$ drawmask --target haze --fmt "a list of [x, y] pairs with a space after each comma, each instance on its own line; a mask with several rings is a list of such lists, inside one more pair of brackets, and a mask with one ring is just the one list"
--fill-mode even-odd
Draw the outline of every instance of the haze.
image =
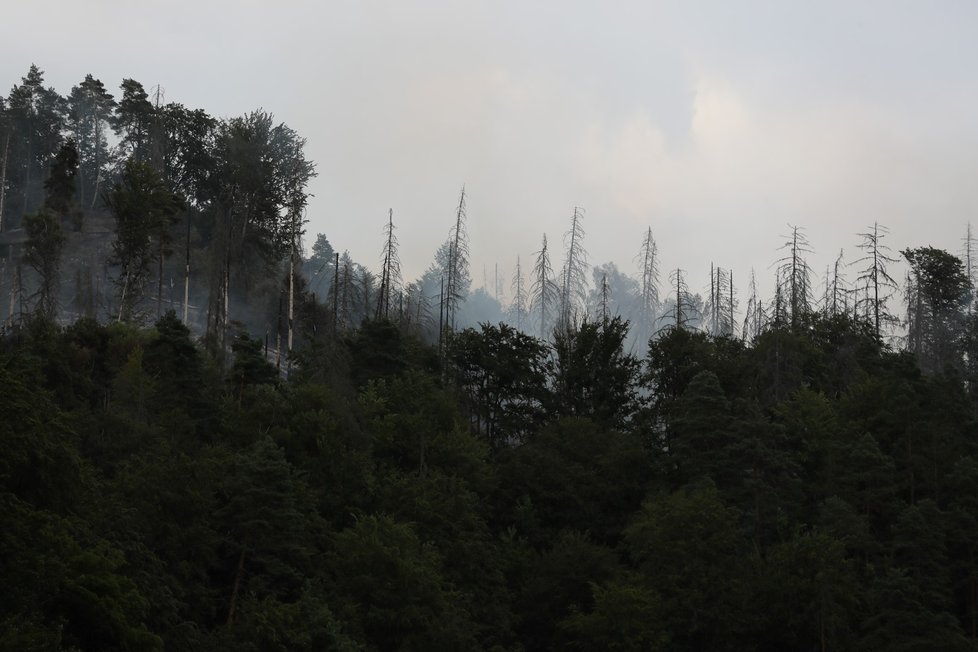
[[449, 232], [460, 187], [467, 187], [474, 287], [498, 264], [507, 281], [518, 254], [526, 260], [538, 249], [542, 233], [559, 243], [575, 206], [585, 207], [586, 244], [594, 265], [612, 260], [630, 274], [642, 232], [650, 225], [659, 243], [663, 269], [685, 267], [693, 290], [705, 286], [711, 260], [745, 280], [752, 266], [765, 278], [790, 223], [804, 227], [816, 254], [811, 262], [816, 273], [844, 247], [852, 261], [858, 233], [875, 220], [889, 227], [892, 249], [929, 244], [958, 253], [962, 234], [978, 208], [978, 66], [978, 4], [963, 2], [700, 2], [696, 3], [460, 2], [197, 2], [140, 3], [103, 1], [79, 3], [38, 1], [7, 6], [0, 72], [9, 89], [36, 62], [45, 72], [46, 82], [65, 94], [91, 72], [116, 94], [124, 76], [162, 87], [166, 99], [228, 118], [262, 106], [307, 138], [307, 155], [319, 166], [308, 209], [307, 245], [320, 232], [365, 265], [377, 267], [388, 207], [394, 210], [405, 280], [419, 276]]

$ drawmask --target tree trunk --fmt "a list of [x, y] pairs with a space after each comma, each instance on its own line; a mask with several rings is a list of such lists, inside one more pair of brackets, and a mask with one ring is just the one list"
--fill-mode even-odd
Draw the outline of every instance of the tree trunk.
[[5, 138], [3, 156], [0, 165], [0, 232], [3, 231], [6, 180], [7, 174], [7, 165], [9, 149], [10, 135], [10, 131], [8, 127]]
[[246, 553], [242, 548], [240, 554], [234, 581], [230, 601], [229, 609], [226, 624], [228, 627], [232, 624], [236, 609], [236, 605], [243, 573]]

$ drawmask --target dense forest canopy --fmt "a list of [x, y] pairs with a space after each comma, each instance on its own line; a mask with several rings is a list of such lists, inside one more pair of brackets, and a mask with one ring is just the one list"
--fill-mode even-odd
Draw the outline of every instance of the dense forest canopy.
[[774, 260], [774, 296], [760, 296], [754, 275], [713, 265], [700, 292], [693, 270], [662, 268], [652, 226], [635, 236], [636, 258], [626, 266], [588, 263], [586, 210], [570, 207], [566, 234], [542, 235], [539, 249], [513, 271], [508, 302], [499, 275], [473, 290], [465, 188], [461, 188], [429, 269], [415, 281], [401, 278], [396, 207], [378, 218], [378, 264], [357, 263], [321, 233], [304, 243], [308, 181], [316, 172], [300, 135], [262, 110], [226, 120], [159, 99], [131, 78], [114, 94], [90, 74], [64, 97], [33, 66], [0, 105], [0, 308], [0, 518], [0, 649], [108, 650], [545, 649], [696, 650], [973, 650], [978, 648], [978, 340], [970, 228], [961, 257], [932, 246], [892, 247], [885, 226], [875, 222], [859, 235], [857, 255], [816, 274], [803, 227], [790, 227]]

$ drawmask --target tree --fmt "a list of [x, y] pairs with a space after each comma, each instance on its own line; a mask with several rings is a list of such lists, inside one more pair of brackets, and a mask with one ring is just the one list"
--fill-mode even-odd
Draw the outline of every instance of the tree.
[[[22, 83], [13, 87], [8, 98], [7, 110], [13, 138], [3, 146], [6, 152], [9, 147], [7, 169], [7, 183], [11, 190], [10, 205], [4, 207], [7, 216], [21, 216], [36, 209], [43, 202], [43, 182], [52, 160], [61, 144], [67, 110], [67, 102], [51, 88], [43, 88], [43, 72], [32, 64], [26, 77], [22, 78]], [[6, 228], [16, 227], [17, 222], [6, 218]]]
[[389, 318], [392, 298], [396, 298], [400, 293], [401, 278], [400, 267], [400, 262], [397, 252], [397, 241], [392, 220], [392, 208], [389, 213], [389, 219], [385, 229], [385, 242], [382, 253], [382, 265], [381, 280], [376, 312], [378, 317]]
[[518, 256], [514, 275], [511, 286], [513, 293], [513, 298], [509, 308], [510, 318], [515, 321], [517, 330], [523, 331], [524, 323], [528, 316], [528, 296], [520, 260]]
[[742, 327], [742, 337], [745, 342], [757, 340], [767, 323], [767, 317], [764, 310], [763, 302], [758, 295], [754, 270], [752, 268], [749, 287], [750, 293], [745, 312], [745, 316]]
[[447, 264], [444, 268], [445, 288], [444, 300], [445, 316], [445, 323], [450, 329], [454, 329], [457, 310], [468, 294], [471, 279], [469, 273], [469, 252], [466, 225], [465, 186], [461, 190], [455, 221], [449, 234]]
[[479, 331], [468, 328], [456, 334], [449, 340], [448, 357], [455, 383], [462, 394], [470, 415], [470, 425], [473, 431], [485, 437], [491, 447], [496, 448], [521, 441], [527, 437], [542, 420], [544, 407], [547, 402], [546, 389], [547, 347], [540, 341], [502, 322], [498, 326], [482, 323]]
[[55, 319], [58, 307], [58, 295], [59, 273], [63, 247], [66, 239], [62, 226], [63, 221], [73, 220], [77, 215], [74, 205], [74, 193], [75, 179], [78, 168], [78, 157], [73, 141], [69, 139], [61, 148], [53, 164], [49, 179], [44, 183], [48, 194], [44, 205], [38, 212], [24, 216], [24, 226], [28, 237], [24, 254], [27, 263], [38, 275], [40, 281], [37, 293], [36, 312], [50, 319]]
[[548, 248], [546, 234], [544, 234], [541, 248], [536, 254], [536, 259], [533, 270], [531, 289], [530, 310], [539, 316], [540, 339], [545, 340], [547, 336], [547, 331], [554, 316], [553, 312], [559, 298], [559, 291], [553, 279], [553, 275]]
[[584, 320], [577, 329], [570, 331], [557, 330], [553, 339], [556, 358], [553, 383], [558, 414], [588, 417], [601, 424], [621, 428], [627, 424], [637, 406], [637, 377], [640, 366], [638, 359], [623, 350], [628, 331], [628, 322], [616, 317], [601, 323]]
[[[640, 285], [636, 280], [622, 273], [612, 261], [592, 268], [593, 285], [588, 297], [588, 304], [595, 319], [600, 322], [617, 315], [632, 323], [641, 310]], [[639, 348], [644, 348], [648, 341], [638, 340]], [[630, 332], [630, 336], [635, 335]]]
[[640, 268], [640, 302], [638, 318], [638, 328], [641, 340], [645, 345], [653, 334], [653, 324], [657, 321], [660, 300], [659, 295], [659, 261], [658, 248], [650, 226], [643, 238], [639, 253], [636, 259]]
[[[302, 485], [281, 449], [270, 438], [265, 437], [237, 455], [221, 489], [225, 502], [215, 513], [228, 535], [228, 544], [234, 558], [229, 567], [234, 568], [230, 586], [226, 623], [232, 624], [246, 578], [252, 577], [250, 590], [258, 594], [279, 591], [287, 595], [301, 585], [309, 555], [308, 540], [309, 530], [301, 527], [309, 516]], [[245, 571], [249, 568], [254, 569], [250, 574]]]
[[[962, 253], [966, 276], [973, 287], [975, 287], [978, 280], [978, 253], [975, 248], [976, 246], [971, 224], [969, 221], [966, 228], [966, 233], [963, 242]], [[971, 316], [975, 298], [973, 295], [968, 305], [968, 314]]]
[[312, 247], [310, 256], [303, 265], [309, 282], [310, 290], [320, 297], [329, 296], [334, 276], [335, 257], [336, 253], [328, 239], [324, 234], [318, 233]]
[[207, 200], [214, 200], [221, 177], [215, 174], [220, 156], [218, 122], [201, 109], [191, 110], [180, 104], [171, 103], [160, 107], [154, 107], [154, 117], [149, 136], [150, 157], [154, 161], [158, 161], [169, 187], [186, 197], [191, 205], [197, 205]]
[[823, 303], [823, 312], [831, 316], [848, 313], [848, 304], [847, 295], [849, 291], [846, 286], [843, 261], [844, 251], [840, 249], [839, 255], [831, 269], [831, 276], [827, 270], [825, 293]]
[[100, 184], [107, 175], [108, 163], [108, 145], [106, 137], [106, 131], [116, 104], [112, 95], [107, 92], [101, 81], [88, 74], [84, 80], [72, 89], [68, 99], [70, 110], [69, 125], [77, 143], [79, 154], [79, 203], [84, 207], [93, 208], [98, 200]]
[[962, 310], [970, 299], [971, 285], [965, 273], [961, 260], [945, 251], [928, 246], [914, 249], [905, 249], [901, 253], [910, 265], [910, 281], [907, 293], [908, 309], [908, 349], [915, 354], [922, 369], [932, 373], [942, 371], [947, 363], [960, 368], [959, 341], [963, 333], [964, 317]]
[[285, 258], [296, 252], [307, 198], [306, 185], [315, 174], [315, 167], [303, 154], [304, 140], [285, 124], [275, 124], [272, 114], [259, 110], [218, 124], [214, 150], [215, 167], [208, 189], [214, 233], [210, 244], [217, 280], [212, 286], [211, 307], [214, 320], [209, 326], [223, 345], [230, 332], [230, 308], [233, 299], [245, 301], [250, 287], [266, 279]]
[[788, 254], [777, 261], [777, 289], [782, 298], [775, 313], [775, 322], [781, 320], [786, 313], [792, 327], [797, 327], [803, 316], [810, 313], [812, 296], [811, 277], [811, 270], [805, 258], [805, 254], [812, 254], [812, 249], [800, 227], [789, 225], [790, 232], [781, 248]]
[[117, 159], [122, 160], [134, 159], [139, 162], [150, 160], [154, 135], [159, 139], [159, 134], [155, 133], [160, 117], [157, 110], [149, 100], [148, 95], [141, 83], [126, 77], [121, 84], [122, 96], [110, 121], [112, 129], [119, 141], [117, 148]]
[[685, 279], [684, 271], [678, 268], [669, 275], [673, 286], [673, 295], [674, 303], [672, 313], [675, 329], [680, 330], [687, 329], [691, 321], [697, 317], [693, 299], [689, 292]]
[[743, 587], [744, 540], [738, 528], [739, 512], [735, 509], [727, 507], [717, 489], [709, 483], [688, 487], [670, 495], [655, 495], [648, 498], [625, 532], [625, 548], [640, 574], [643, 584], [662, 597], [663, 623], [671, 634], [676, 649], [728, 649], [739, 628], [745, 626], [738, 614]]
[[710, 298], [707, 307], [709, 322], [707, 326], [711, 334], [733, 336], [735, 331], [735, 322], [734, 313], [738, 304], [734, 292], [732, 272], [711, 264]]
[[584, 229], [582, 224], [583, 218], [583, 209], [574, 207], [570, 229], [565, 233], [565, 259], [561, 274], [560, 310], [558, 324], [558, 328], [566, 331], [571, 329], [579, 317], [584, 312], [583, 307], [586, 303], [587, 295], [587, 253], [583, 246]]
[[877, 339], [882, 336], [882, 324], [895, 319], [886, 311], [886, 303], [896, 288], [896, 283], [887, 270], [887, 265], [898, 261], [889, 255], [889, 247], [881, 243], [889, 230], [875, 222], [867, 232], [859, 234], [864, 240], [857, 246], [866, 253], [854, 263], [866, 263], [866, 267], [860, 271], [857, 281], [865, 283], [870, 294], [865, 301], [864, 309], [871, 315]]
[[167, 188], [159, 174], [147, 164], [130, 161], [126, 166], [122, 176], [106, 197], [106, 204], [115, 217], [117, 225], [116, 239], [113, 243], [111, 261], [121, 269], [117, 280], [119, 291], [119, 303], [118, 320], [131, 320], [137, 317], [136, 308], [143, 295], [154, 254], [164, 255], [169, 238], [168, 227], [172, 224], [181, 204], [181, 199]]

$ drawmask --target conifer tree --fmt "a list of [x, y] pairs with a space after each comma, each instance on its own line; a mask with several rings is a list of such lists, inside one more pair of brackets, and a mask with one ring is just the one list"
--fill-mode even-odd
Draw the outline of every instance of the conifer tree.
[[78, 146], [79, 154], [79, 179], [78, 188], [80, 205], [87, 208], [93, 208], [99, 198], [100, 185], [107, 175], [108, 163], [108, 147], [106, 132], [116, 104], [112, 95], [108, 93], [101, 81], [88, 74], [79, 85], [72, 88], [68, 101], [70, 106], [70, 127]]
[[754, 270], [752, 268], [749, 285], [749, 296], [746, 308], [746, 312], [742, 328], [742, 339], [746, 342], [752, 342], [757, 339], [766, 325], [766, 318], [764, 310], [763, 302], [758, 295]]
[[28, 75], [22, 78], [22, 83], [13, 87], [8, 98], [7, 111], [11, 132], [10, 143], [4, 143], [4, 149], [7, 154], [6, 179], [10, 194], [5, 199], [5, 228], [12, 228], [18, 225], [10, 217], [23, 215], [33, 211], [44, 202], [43, 182], [53, 159], [62, 143], [67, 103], [54, 89], [44, 87], [43, 72], [35, 65], [31, 65]]
[[385, 242], [382, 253], [382, 264], [381, 279], [377, 307], [377, 317], [390, 318], [391, 304], [400, 291], [401, 280], [400, 263], [397, 251], [398, 242], [394, 233], [394, 228], [392, 218], [392, 209], [390, 209], [388, 222], [385, 228]]
[[518, 256], [515, 270], [512, 282], [513, 299], [510, 308], [510, 313], [512, 318], [516, 323], [517, 330], [522, 331], [527, 318], [528, 308], [528, 296], [519, 256]]
[[686, 330], [690, 322], [694, 316], [695, 308], [691, 297], [690, 296], [684, 273], [682, 269], [677, 268], [670, 274], [670, 278], [673, 288], [673, 298], [675, 302], [673, 311], [674, 325], [677, 330]]
[[778, 260], [777, 275], [778, 279], [777, 288], [781, 298], [776, 304], [776, 321], [780, 322], [785, 315], [793, 327], [797, 327], [802, 317], [811, 312], [812, 291], [811, 284], [811, 270], [804, 255], [812, 253], [812, 249], [800, 227], [789, 225], [790, 232], [781, 248], [786, 251], [786, 256]]
[[531, 290], [530, 310], [539, 317], [540, 339], [545, 340], [547, 336], [547, 332], [553, 318], [555, 309], [559, 300], [559, 291], [553, 279], [553, 273], [551, 265], [546, 234], [544, 234], [541, 249], [536, 253]]
[[[965, 272], [966, 276], [973, 287], [978, 286], [978, 262], [975, 239], [973, 233], [970, 221], [966, 228], [966, 233], [963, 239], [962, 256], [965, 267]], [[967, 306], [967, 313], [971, 316], [974, 306], [975, 300], [975, 296], [973, 295]]]
[[874, 325], [874, 330], [877, 338], [882, 337], [882, 323], [892, 321], [893, 317], [887, 312], [886, 302], [897, 288], [896, 283], [886, 269], [889, 264], [897, 262], [889, 253], [890, 249], [881, 242], [889, 230], [875, 222], [866, 232], [859, 234], [864, 240], [858, 245], [866, 254], [862, 257], [854, 263], [865, 263], [866, 267], [860, 271], [857, 281], [864, 284], [866, 292], [861, 304], [863, 310]]
[[652, 333], [652, 327], [656, 320], [659, 307], [659, 261], [658, 248], [650, 226], [643, 238], [639, 253], [636, 259], [639, 264], [640, 270], [641, 300], [638, 317], [641, 342], [646, 344]]
[[571, 226], [564, 236], [565, 246], [565, 260], [561, 275], [560, 310], [558, 327], [566, 331], [572, 328], [582, 307], [586, 303], [587, 293], [587, 253], [583, 245], [584, 231], [582, 222], [583, 218], [583, 209], [575, 207], [572, 217]]
[[110, 124], [119, 141], [117, 148], [117, 157], [121, 160], [134, 159], [138, 161], [150, 160], [153, 131], [155, 125], [159, 120], [158, 111], [150, 101], [147, 93], [142, 84], [135, 80], [127, 78], [121, 84], [122, 95]]
[[23, 217], [28, 239], [25, 250], [25, 262], [38, 273], [39, 283], [37, 293], [36, 312], [51, 319], [56, 316], [58, 305], [59, 272], [64, 244], [66, 239], [62, 226], [63, 222], [71, 219], [74, 214], [74, 194], [75, 180], [78, 168], [78, 155], [73, 141], [69, 139], [61, 148], [52, 166], [51, 174], [45, 183], [47, 194], [44, 206], [36, 212]]
[[456, 315], [458, 308], [467, 296], [471, 280], [469, 273], [469, 253], [466, 220], [465, 188], [463, 186], [456, 212], [455, 220], [449, 236], [448, 258], [445, 270], [445, 325], [451, 329], [455, 328]]

